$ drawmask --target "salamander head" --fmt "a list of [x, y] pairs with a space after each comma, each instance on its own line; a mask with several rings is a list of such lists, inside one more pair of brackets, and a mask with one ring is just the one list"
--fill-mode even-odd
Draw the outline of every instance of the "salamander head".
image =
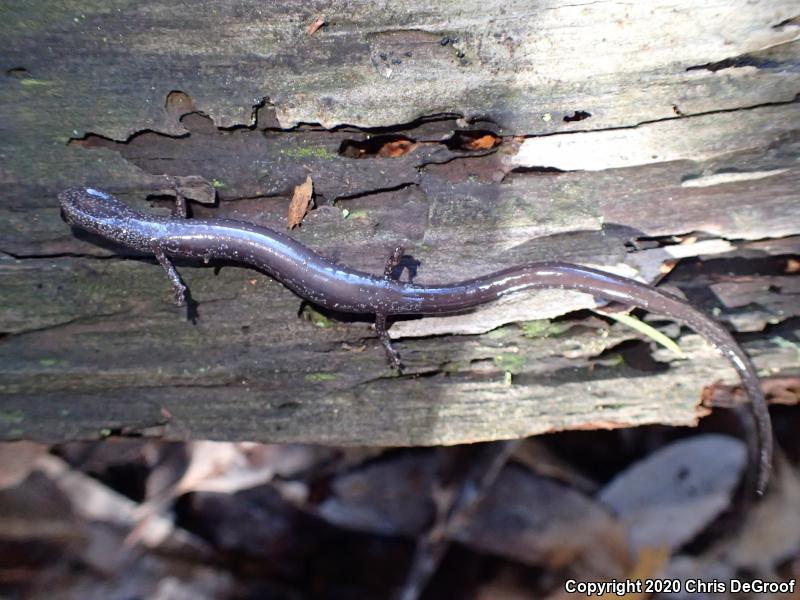
[[147, 243], [145, 239], [140, 239], [145, 234], [141, 226], [141, 219], [145, 216], [107, 193], [90, 188], [72, 188], [61, 192], [58, 196], [62, 217], [66, 222], [106, 238], [134, 247], [146, 247]]
[[129, 216], [133, 216], [135, 212], [119, 200], [107, 193], [90, 188], [70, 188], [58, 194], [59, 203], [62, 211], [62, 216], [66, 222], [90, 229], [104, 221]]

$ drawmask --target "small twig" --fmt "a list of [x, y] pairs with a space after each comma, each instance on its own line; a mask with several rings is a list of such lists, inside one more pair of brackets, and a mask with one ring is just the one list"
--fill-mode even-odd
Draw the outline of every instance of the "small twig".
[[[477, 448], [477, 456], [464, 457], [462, 449], [454, 453], [448, 449], [448, 471], [460, 471], [468, 458], [468, 469], [447, 483], [435, 494], [436, 514], [432, 527], [418, 537], [414, 557], [404, 586], [396, 598], [400, 600], [416, 600], [424, 590], [429, 581], [435, 573], [449, 546], [450, 537], [449, 532], [466, 525], [518, 445], [521, 440], [511, 440], [483, 444]], [[470, 454], [474, 454], [476, 449], [470, 448]]]

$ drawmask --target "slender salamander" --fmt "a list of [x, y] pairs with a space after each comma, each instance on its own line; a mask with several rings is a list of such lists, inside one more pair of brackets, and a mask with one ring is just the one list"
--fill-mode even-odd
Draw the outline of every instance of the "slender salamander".
[[728, 331], [719, 323], [679, 298], [637, 281], [576, 264], [554, 261], [529, 263], [461, 282], [438, 285], [421, 285], [400, 281], [392, 275], [403, 254], [403, 248], [397, 248], [389, 258], [382, 277], [348, 268], [319, 255], [288, 236], [268, 228], [233, 220], [185, 219], [185, 204], [178, 203], [179, 216], [155, 216], [134, 210], [109, 194], [89, 188], [74, 188], [58, 194], [62, 215], [67, 222], [125, 246], [153, 254], [166, 272], [173, 286], [177, 305], [185, 304], [186, 289], [168, 256], [178, 256], [205, 260], [220, 259], [242, 263], [264, 271], [300, 296], [319, 306], [336, 311], [375, 315], [375, 329], [392, 366], [399, 367], [399, 357], [387, 333], [387, 317], [395, 315], [424, 315], [460, 312], [508, 295], [530, 289], [553, 288], [575, 290], [667, 316], [690, 327], [712, 344], [728, 359], [736, 370], [749, 397], [758, 432], [757, 493], [764, 493], [771, 465], [772, 437], [770, 417], [754, 365]]

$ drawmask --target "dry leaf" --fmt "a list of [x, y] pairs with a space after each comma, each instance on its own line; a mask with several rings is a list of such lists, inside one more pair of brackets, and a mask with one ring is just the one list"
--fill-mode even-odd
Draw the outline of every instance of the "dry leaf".
[[174, 498], [188, 492], [203, 491], [230, 493], [257, 486], [272, 480], [279, 463], [277, 459], [288, 453], [292, 446], [284, 447], [245, 442], [230, 443], [205, 440], [193, 442], [187, 446], [189, 454], [189, 463], [181, 479], [170, 492]]
[[[203, 554], [207, 553], [207, 545], [199, 538], [175, 525], [170, 518], [161, 514], [148, 515], [147, 520], [138, 520], [137, 515], [140, 505], [106, 486], [92, 477], [74, 470], [60, 458], [50, 455], [44, 455], [38, 463], [39, 469], [48, 476], [71, 501], [73, 509], [78, 516], [89, 521], [107, 523], [121, 530], [132, 528], [136, 533], [136, 541], [150, 548], [158, 547], [167, 540], [188, 550], [191, 548]], [[109, 555], [109, 561], [116, 561], [115, 555]], [[122, 553], [118, 553], [118, 559], [124, 558]], [[121, 546], [118, 539], [117, 547]]]
[[611, 509], [629, 529], [632, 544], [635, 549], [666, 546], [675, 549], [693, 538], [728, 506], [746, 462], [746, 451], [744, 443], [732, 437], [716, 434], [705, 434], [670, 444], [631, 466], [616, 477], [601, 492], [598, 499]]
[[564, 483], [582, 493], [592, 495], [597, 492], [598, 485], [582, 473], [573, 465], [562, 458], [551, 450], [543, 441], [533, 438], [528, 438], [521, 443], [514, 452], [514, 460], [525, 466], [533, 473]]
[[322, 16], [317, 16], [312, 23], [308, 26], [307, 31], [307, 35], [312, 35], [327, 23]]
[[489, 150], [500, 144], [501, 140], [498, 136], [488, 133], [473, 139], [466, 143], [465, 147], [470, 150]]
[[396, 158], [404, 155], [414, 149], [416, 143], [410, 140], [400, 139], [402, 140], [390, 141], [383, 145], [377, 152], [377, 156], [382, 157]]
[[674, 269], [678, 262], [679, 261], [673, 260], [666, 260], [660, 265], [659, 270], [660, 276], [664, 276], [670, 273]]
[[0, 489], [13, 487], [25, 479], [34, 467], [37, 460], [47, 452], [47, 445], [26, 441], [6, 442], [0, 443]]
[[301, 223], [308, 210], [313, 194], [313, 185], [311, 177], [307, 176], [305, 182], [295, 187], [292, 199], [289, 206], [287, 218], [287, 228], [292, 229]]
[[520, 570], [508, 565], [501, 565], [491, 573], [487, 581], [482, 581], [475, 590], [474, 600], [529, 600], [533, 597], [531, 593], [530, 582]]
[[573, 576], [594, 578], [602, 574], [612, 577], [621, 577], [628, 569], [629, 561], [626, 529], [600, 503], [560, 483], [528, 473], [516, 465], [510, 465], [503, 470], [489, 493], [478, 508], [471, 522], [458, 530], [447, 533], [470, 548], [503, 556], [525, 564], [553, 569], [569, 568]]
[[[659, 576], [670, 557], [670, 549], [664, 545], [660, 547], [645, 547], [640, 550], [637, 556], [636, 561], [631, 571], [627, 574], [626, 579], [633, 581], [637, 581], [651, 579]], [[641, 592], [630, 592], [622, 595], [615, 593], [607, 592], [598, 598], [604, 600], [611, 600], [622, 597], [631, 600], [645, 600], [651, 596], [651, 593], [643, 591]]]
[[795, 556], [800, 545], [800, 478], [794, 466], [789, 463], [781, 453], [775, 453], [776, 466], [772, 480], [764, 498], [757, 502], [747, 514], [747, 518], [734, 537], [718, 546], [716, 551], [724, 553], [727, 562], [737, 568], [754, 572], [768, 572], [777, 565]]
[[[704, 600], [732, 600], [751, 596], [744, 596], [713, 591], [714, 581], [721, 582], [727, 582], [742, 574], [736, 571], [719, 556], [715, 556], [706, 551], [702, 556], [682, 555], [674, 556], [658, 575], [662, 581], [671, 580], [677, 580], [681, 582], [682, 592], [677, 594], [668, 594], [651, 596], [651, 598], [669, 598], [673, 600], [688, 600], [696, 598]], [[699, 588], [700, 582], [706, 582], [705, 592], [699, 589], [694, 593], [686, 591]], [[774, 596], [770, 598], [777, 600]]]
[[369, 464], [335, 477], [331, 484], [332, 495], [324, 500], [317, 508], [316, 514], [328, 522], [341, 527], [385, 535], [402, 535], [415, 536], [423, 532], [433, 516], [430, 494], [434, 484], [436, 472], [436, 462], [434, 453], [427, 452], [418, 454], [398, 454]]

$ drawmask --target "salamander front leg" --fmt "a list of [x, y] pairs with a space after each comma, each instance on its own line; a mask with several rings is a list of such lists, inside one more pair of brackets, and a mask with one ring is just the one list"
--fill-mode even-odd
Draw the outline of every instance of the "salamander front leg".
[[376, 313], [375, 329], [380, 340], [385, 349], [391, 368], [401, 369], [401, 364], [399, 354], [392, 345], [391, 340], [388, 334], [387, 321], [387, 315], [382, 313]]
[[399, 272], [396, 276], [393, 271], [399, 266], [405, 251], [403, 246], [398, 246], [393, 250], [392, 254], [388, 257], [385, 268], [384, 275], [385, 279], [399, 280]]
[[178, 191], [176, 185], [175, 194], [175, 203], [172, 210], [172, 216], [177, 217], [184, 218], [188, 218], [188, 213], [187, 208], [186, 199], [183, 194]]
[[156, 258], [165, 271], [172, 284], [174, 292], [174, 301], [177, 306], [186, 306], [186, 295], [187, 289], [173, 265], [160, 246], [156, 243], [152, 243], [151, 248]]

